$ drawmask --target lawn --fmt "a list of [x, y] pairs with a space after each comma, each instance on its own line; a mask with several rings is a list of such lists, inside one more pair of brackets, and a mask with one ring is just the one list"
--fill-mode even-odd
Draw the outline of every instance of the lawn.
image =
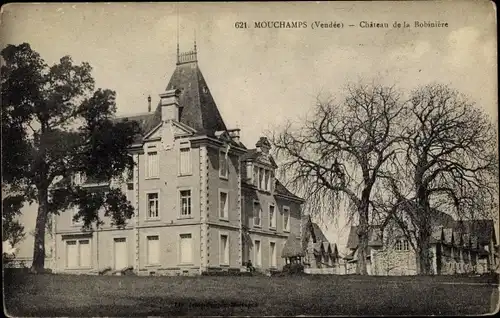
[[498, 285], [481, 278], [435, 277], [377, 277], [339, 276], [251, 277], [161, 277], [45, 275], [13, 274], [5, 277], [5, 304], [8, 315], [13, 316], [141, 316], [186, 315], [190, 316], [267, 315], [287, 316], [310, 315], [466, 315], [493, 313], [498, 302]]

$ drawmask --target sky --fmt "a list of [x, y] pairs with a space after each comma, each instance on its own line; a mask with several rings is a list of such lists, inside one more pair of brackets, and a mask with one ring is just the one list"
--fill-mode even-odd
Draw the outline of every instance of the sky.
[[[164, 90], [175, 67], [177, 32], [181, 51], [191, 50], [196, 37], [199, 66], [228, 128], [241, 128], [241, 141], [251, 149], [260, 136], [281, 126], [287, 121], [298, 122], [311, 111], [319, 94], [338, 94], [346, 84], [362, 81], [375, 81], [407, 90], [433, 82], [448, 84], [467, 95], [497, 123], [497, 55], [495, 5], [489, 1], [392, 2], [223, 3], [178, 3], [9, 4], [2, 7], [0, 34], [0, 45], [28, 43], [51, 65], [65, 55], [70, 55], [76, 63], [87, 62], [91, 64], [97, 86], [117, 91], [117, 113], [123, 115], [147, 111], [147, 96], [151, 94], [154, 106]], [[349, 228], [341, 216], [336, 225], [329, 220], [324, 220], [321, 225], [327, 237], [341, 247], [345, 246]], [[255, 21], [305, 21], [309, 26], [304, 29], [253, 28]], [[311, 29], [314, 21], [344, 23], [344, 29]], [[414, 21], [447, 22], [448, 28], [414, 28]], [[360, 21], [389, 23], [390, 28], [360, 28]], [[410, 28], [392, 28], [394, 21], [410, 23]], [[248, 29], [235, 29], [235, 22], [247, 22]]]

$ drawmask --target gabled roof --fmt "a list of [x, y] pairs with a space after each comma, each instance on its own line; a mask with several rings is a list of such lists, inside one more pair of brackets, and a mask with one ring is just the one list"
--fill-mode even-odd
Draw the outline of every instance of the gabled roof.
[[[379, 235], [378, 234], [380, 231], [380, 226], [372, 226], [368, 231], [368, 246], [381, 246], [382, 242]], [[355, 249], [357, 248], [359, 243], [359, 239], [357, 231], [358, 231], [358, 227], [356, 226], [351, 226], [351, 227], [348, 238], [347, 244], [347, 248], [351, 249]]]
[[[165, 90], [179, 89], [181, 92], [179, 98], [180, 113], [179, 114], [179, 121], [195, 129], [201, 135], [205, 135], [214, 136], [216, 131], [226, 131], [227, 129], [222, 118], [199, 67], [197, 61], [195, 60], [188, 63], [178, 63], [173, 73]], [[148, 121], [148, 126], [153, 127], [161, 122], [161, 106], [159, 102], [152, 118]]]
[[312, 222], [312, 226], [313, 232], [315, 236], [316, 240], [316, 242], [328, 242], [328, 240], [321, 229], [317, 223]]
[[470, 235], [469, 233], [465, 233], [462, 237], [463, 240], [462, 245], [465, 247], [470, 247]]
[[477, 220], [473, 220], [455, 221], [453, 227], [456, 231], [460, 231], [464, 233], [472, 233], [477, 236], [480, 244], [485, 244], [489, 243], [492, 238], [496, 245], [496, 236], [494, 224], [494, 220], [482, 219]]
[[443, 228], [444, 242], [444, 243], [449, 244], [453, 244], [454, 242], [453, 229], [449, 228], [445, 228], [444, 230]]
[[280, 181], [276, 179], [275, 182], [275, 194], [285, 196], [302, 202], [305, 201], [301, 198], [297, 196], [288, 190]]
[[[246, 153], [241, 157], [241, 161], [254, 161], [258, 159], [262, 154], [262, 152], [260, 152], [256, 149], [248, 149]], [[273, 166], [276, 168], [278, 167], [273, 157], [269, 155], [268, 159], [272, 166]]]
[[307, 241], [308, 241], [311, 236], [312, 238], [314, 243], [319, 243], [328, 242], [328, 240], [321, 229], [317, 223], [312, 222], [311, 216], [309, 215], [304, 215], [302, 218], [302, 224], [303, 222], [302, 231], [302, 235], [304, 248], [306, 247]]
[[439, 226], [436, 226], [432, 228], [432, 230], [430, 239], [430, 243], [434, 243], [441, 242], [443, 239], [443, 228]]
[[324, 247], [322, 242], [315, 242], [314, 244], [313, 242], [313, 247], [315, 255], [316, 254], [324, 254], [325, 252]]
[[154, 114], [152, 113], [142, 113], [138, 114], [134, 114], [127, 116], [123, 116], [114, 118], [113, 120], [114, 122], [133, 121], [137, 122], [139, 126], [141, 132], [135, 136], [134, 141], [136, 143], [138, 143], [142, 141], [143, 136], [153, 129], [155, 126], [150, 127], [150, 123], [152, 118]]

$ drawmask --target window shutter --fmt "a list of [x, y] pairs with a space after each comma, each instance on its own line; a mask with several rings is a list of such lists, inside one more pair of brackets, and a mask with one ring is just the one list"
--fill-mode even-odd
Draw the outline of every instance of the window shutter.
[[81, 240], [79, 241], [80, 253], [80, 267], [90, 267], [91, 265], [91, 248], [90, 241], [88, 240]]
[[182, 236], [181, 234], [180, 251], [180, 262], [183, 263], [192, 263], [192, 238], [191, 234], [183, 234]]
[[74, 241], [66, 241], [66, 257], [67, 255], [66, 263], [68, 268], [74, 268], [78, 267], [78, 261], [79, 263], [78, 254], [78, 250], [77, 241], [72, 240]]
[[147, 251], [148, 255], [148, 264], [158, 264], [159, 262], [159, 237], [157, 236], [149, 236], [148, 239], [148, 247]]
[[183, 175], [190, 174], [191, 172], [190, 148], [182, 148], [180, 151], [180, 174]]

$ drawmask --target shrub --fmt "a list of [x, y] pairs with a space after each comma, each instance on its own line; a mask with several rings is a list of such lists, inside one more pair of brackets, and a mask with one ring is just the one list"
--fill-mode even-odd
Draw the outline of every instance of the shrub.
[[304, 273], [304, 265], [302, 264], [286, 264], [283, 268], [282, 272], [286, 274], [295, 275]]

